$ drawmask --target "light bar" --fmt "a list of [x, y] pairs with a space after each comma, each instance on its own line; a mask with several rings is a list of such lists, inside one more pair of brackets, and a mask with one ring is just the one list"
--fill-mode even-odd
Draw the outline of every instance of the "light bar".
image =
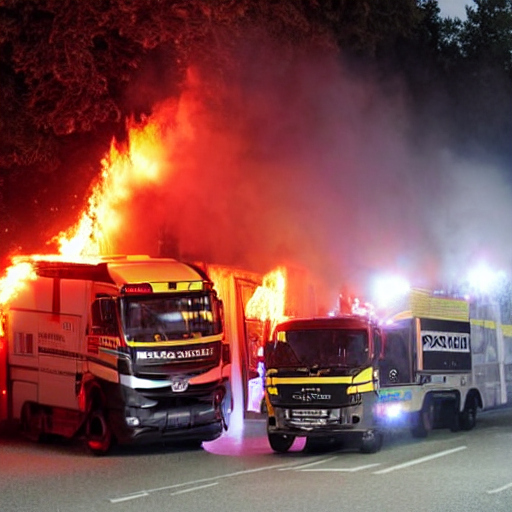
[[121, 292], [123, 294], [149, 294], [153, 293], [153, 287], [148, 283], [137, 283], [135, 284], [127, 284], [122, 287]]
[[200, 291], [205, 289], [203, 285], [203, 281], [177, 281], [175, 282], [152, 282], [151, 284], [153, 292], [157, 293], [161, 293], [195, 291]]

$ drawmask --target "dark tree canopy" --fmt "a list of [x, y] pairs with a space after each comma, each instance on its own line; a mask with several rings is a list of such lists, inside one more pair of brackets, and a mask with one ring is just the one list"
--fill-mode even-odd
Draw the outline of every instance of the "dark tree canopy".
[[229, 66], [229, 50], [251, 30], [263, 30], [279, 39], [282, 45], [337, 44], [341, 50], [358, 55], [375, 56], [401, 38], [410, 36], [417, 22], [417, 10], [414, 0], [342, 1], [287, 0], [274, 2], [245, 0], [216, 2], [197, 0], [165, 1], [139, 0], [95, 0], [84, 2], [76, 0], [6, 0], [0, 8], [0, 64], [3, 78], [0, 127], [4, 136], [0, 149], [0, 167], [37, 164], [42, 168], [59, 165], [59, 139], [71, 134], [88, 132], [106, 124], [110, 129], [128, 115], [151, 109], [153, 98], [130, 102], [126, 94], [130, 85], [137, 81], [146, 62], [155, 56], [166, 59], [167, 79], [178, 88], [185, 67], [198, 58]]
[[[448, 126], [446, 136], [462, 148], [477, 145], [512, 162], [512, 2], [508, 0], [477, 0], [467, 10], [467, 20], [442, 19], [437, 0], [5, 0], [0, 5], [0, 70], [2, 81], [0, 92], [0, 209], [2, 248], [5, 252], [26, 241], [16, 234], [36, 217], [46, 230], [54, 213], [65, 207], [65, 198], [49, 192], [66, 182], [68, 195], [81, 205], [86, 187], [96, 172], [98, 162], [113, 137], [122, 138], [127, 117], [150, 113], [153, 105], [171, 94], [178, 95], [188, 66], [199, 63], [216, 70], [221, 81], [224, 69], [242, 65], [233, 58], [237, 48], [247, 37], [270, 37], [290, 54], [313, 47], [336, 53], [359, 70], [378, 70], [385, 84], [387, 77], [398, 76], [406, 82], [410, 101], [424, 127], [415, 135], [421, 139], [425, 130], [433, 130], [441, 115]], [[442, 96], [442, 107], [432, 108]], [[72, 161], [75, 177], [68, 171]]]

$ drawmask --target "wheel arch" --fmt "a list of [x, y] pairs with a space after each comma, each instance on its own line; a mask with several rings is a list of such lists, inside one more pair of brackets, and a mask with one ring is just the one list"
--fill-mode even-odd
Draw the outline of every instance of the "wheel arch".
[[470, 405], [471, 401], [475, 401], [477, 405], [477, 407], [482, 409], [483, 407], [483, 400], [480, 391], [476, 388], [471, 388], [467, 393], [464, 400], [464, 403], [461, 404], [462, 408], [460, 409], [463, 410], [469, 403]]
[[101, 408], [106, 406], [106, 396], [99, 381], [91, 374], [85, 374], [80, 382], [78, 396], [80, 410], [85, 413], [88, 413], [95, 409]]

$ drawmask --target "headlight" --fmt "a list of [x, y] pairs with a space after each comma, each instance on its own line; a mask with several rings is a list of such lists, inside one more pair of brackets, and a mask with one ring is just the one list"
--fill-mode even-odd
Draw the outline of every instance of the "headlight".
[[403, 404], [399, 402], [394, 402], [390, 403], [380, 403], [375, 406], [375, 413], [377, 417], [383, 420], [390, 421], [396, 420], [401, 418], [405, 411]]
[[402, 404], [398, 403], [391, 403], [393, 404], [388, 404], [385, 408], [385, 414], [388, 419], [395, 419], [401, 416], [403, 412], [403, 409]]

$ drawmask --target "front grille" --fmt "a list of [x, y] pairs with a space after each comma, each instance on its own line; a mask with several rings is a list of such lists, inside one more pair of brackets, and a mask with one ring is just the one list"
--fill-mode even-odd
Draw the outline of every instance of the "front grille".
[[176, 406], [189, 405], [195, 403], [200, 403], [211, 402], [214, 395], [218, 388], [218, 383], [207, 383], [209, 384], [196, 385], [188, 387], [185, 391], [179, 392], [174, 392], [171, 386], [167, 386], [162, 388], [150, 389], [137, 389], [135, 390], [147, 399], [158, 401], [161, 404]]
[[282, 407], [299, 407], [320, 409], [325, 408], [341, 407], [351, 405], [351, 399], [347, 392], [347, 385], [341, 384], [324, 384], [318, 385], [298, 384], [277, 384], [278, 395], [270, 395], [272, 405]]
[[133, 373], [136, 377], [149, 380], [162, 381], [169, 380], [173, 375], [186, 373], [189, 378], [199, 374], [204, 373], [218, 366], [218, 364], [214, 364], [202, 365], [197, 362], [193, 364], [182, 365], [169, 363], [171, 364], [149, 367], [135, 367]]

